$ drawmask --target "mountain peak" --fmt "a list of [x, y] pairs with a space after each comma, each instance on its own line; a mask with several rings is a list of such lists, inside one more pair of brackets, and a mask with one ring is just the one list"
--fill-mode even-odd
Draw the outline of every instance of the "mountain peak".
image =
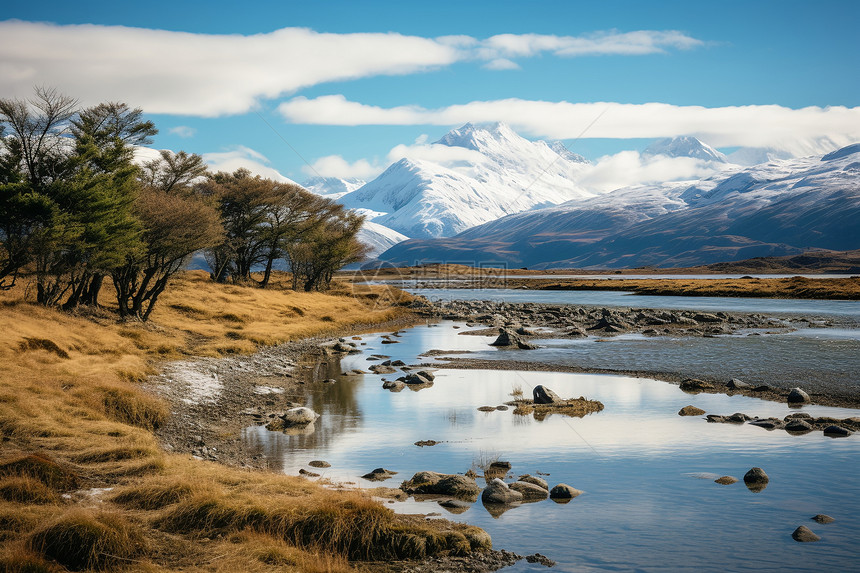
[[475, 123], [469, 122], [458, 128], [452, 130], [435, 143], [453, 147], [460, 147], [480, 151], [495, 142], [505, 142], [518, 141], [524, 139], [513, 131], [507, 124], [501, 122], [483, 123]]
[[670, 157], [687, 157], [723, 163], [727, 162], [726, 156], [693, 136], [682, 136], [678, 137], [659, 139], [644, 149], [642, 153], [643, 156], [651, 156], [662, 155]]

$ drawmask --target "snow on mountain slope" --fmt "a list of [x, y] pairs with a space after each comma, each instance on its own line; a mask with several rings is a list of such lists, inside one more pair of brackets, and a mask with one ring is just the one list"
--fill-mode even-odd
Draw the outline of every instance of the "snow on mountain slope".
[[393, 246], [403, 241], [408, 240], [408, 237], [389, 228], [379, 224], [370, 221], [366, 221], [357, 236], [358, 240], [369, 247], [368, 258], [373, 259]]
[[683, 136], [681, 137], [669, 138], [661, 139], [653, 143], [644, 149], [642, 153], [643, 156], [650, 156], [663, 155], [669, 157], [689, 157], [702, 160], [726, 163], [727, 159], [725, 155], [694, 137], [690, 136]]
[[595, 195], [577, 186], [576, 180], [588, 164], [562, 156], [543, 141], [533, 142], [519, 136], [503, 123], [481, 126], [467, 124], [446, 134], [436, 144], [473, 151], [480, 155], [469, 153], [449, 167], [429, 161], [404, 158], [393, 164], [378, 177], [361, 188], [341, 197], [340, 201], [349, 207], [366, 209], [383, 213], [372, 220], [412, 237], [431, 237], [450, 236], [471, 227], [509, 214], [565, 202], [572, 199], [589, 197]]
[[406, 264], [417, 261], [502, 262], [511, 266], [548, 267], [589, 267], [682, 266], [743, 259], [758, 256], [797, 254], [811, 248], [849, 250], [860, 247], [860, 147], [856, 144], [826, 155], [772, 162], [744, 169], [732, 168], [701, 181], [625, 188], [603, 195], [542, 210], [513, 215], [474, 228], [447, 239], [405, 241], [381, 255], [382, 260]]
[[366, 182], [360, 179], [354, 178], [345, 179], [333, 177], [313, 177], [303, 182], [302, 187], [314, 193], [325, 196], [332, 199], [338, 199], [344, 195], [362, 187]]

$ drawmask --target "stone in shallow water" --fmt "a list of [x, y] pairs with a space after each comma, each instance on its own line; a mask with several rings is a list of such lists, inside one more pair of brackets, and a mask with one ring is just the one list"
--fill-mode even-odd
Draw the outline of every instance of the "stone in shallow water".
[[535, 404], [549, 404], [562, 402], [562, 399], [552, 390], [542, 385], [538, 385], [533, 390], [533, 400]]
[[752, 467], [744, 476], [744, 481], [748, 489], [753, 492], [757, 493], [765, 489], [769, 482], [769, 478], [762, 468], [758, 467]]
[[705, 415], [706, 411], [691, 405], [688, 405], [679, 410], [678, 414], [681, 416], [694, 416]]
[[825, 428], [823, 432], [825, 436], [834, 437], [845, 437], [849, 436], [853, 433], [846, 428], [836, 425], [830, 425]]
[[570, 500], [582, 494], [583, 492], [563, 483], [561, 483], [553, 487], [550, 491], [550, 498], [556, 500]]
[[813, 520], [821, 524], [827, 524], [831, 523], [835, 521], [835, 519], [828, 515], [824, 514], [818, 514], [810, 518]]
[[509, 485], [509, 488], [522, 494], [524, 500], [529, 501], [534, 501], [546, 499], [549, 495], [547, 489], [543, 488], [536, 484], [522, 481], [518, 481]]
[[728, 485], [736, 483], [738, 480], [737, 478], [730, 476], [723, 476], [721, 477], [716, 479], [715, 482], [716, 483], [724, 485]]
[[805, 526], [798, 526], [792, 534], [792, 538], [796, 541], [801, 542], [815, 542], [820, 541], [821, 538]]
[[513, 490], [499, 478], [495, 478], [489, 482], [488, 486], [483, 491], [481, 496], [482, 502], [496, 504], [509, 504], [523, 500], [523, 494], [518, 491]]
[[314, 460], [308, 463], [308, 465], [312, 467], [319, 468], [326, 468], [331, 467], [331, 464], [325, 461], [321, 460]]

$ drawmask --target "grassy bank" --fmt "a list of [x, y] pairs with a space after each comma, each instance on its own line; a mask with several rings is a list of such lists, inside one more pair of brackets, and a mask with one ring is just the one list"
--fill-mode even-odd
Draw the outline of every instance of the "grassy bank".
[[645, 295], [740, 297], [851, 300], [860, 300], [860, 278], [811, 279], [802, 277], [783, 278], [713, 279], [620, 279], [605, 280], [585, 279], [572, 280], [532, 279], [507, 279], [506, 288], [530, 288], [542, 290], [607, 290], [630, 291]]
[[356, 325], [384, 322], [405, 315], [403, 308], [391, 303], [396, 294], [384, 287], [363, 287], [358, 294], [342, 286], [335, 294], [297, 293], [278, 286], [269, 290], [211, 283], [203, 273], [188, 273], [179, 277], [161, 299], [149, 323], [118, 323], [110, 308], [72, 315], [26, 303], [23, 290], [0, 293], [0, 387], [0, 570], [52, 571], [90, 569], [221, 571], [350, 571], [350, 560], [402, 558], [445, 552], [461, 553], [490, 544], [486, 534], [476, 528], [404, 518], [356, 493], [331, 491], [297, 477], [234, 469], [161, 450], [153, 433], [170, 415], [165, 403], [139, 389], [138, 383], [154, 371], [159, 361], [193, 355], [217, 356], [254, 351], [255, 347], [316, 335], [333, 334]]

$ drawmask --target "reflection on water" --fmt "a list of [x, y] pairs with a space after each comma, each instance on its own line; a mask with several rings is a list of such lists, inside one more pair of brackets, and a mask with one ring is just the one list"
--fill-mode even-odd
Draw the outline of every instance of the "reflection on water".
[[725, 297], [644, 296], [622, 291], [550, 291], [507, 289], [426, 289], [414, 288], [407, 291], [424, 296], [431, 300], [485, 300], [515, 303], [526, 302], [596, 306], [614, 306], [642, 308], [677, 309], [775, 314], [796, 314], [834, 316], [856, 319], [860, 316], [860, 301], [838, 300], [811, 300]]
[[[619, 376], [526, 372], [438, 370], [433, 387], [417, 392], [391, 393], [381, 388], [383, 378], [392, 379], [398, 375], [338, 376], [338, 383], [310, 385], [309, 405], [322, 414], [312, 436], [289, 436], [252, 426], [243, 433], [248, 445], [262, 445], [264, 453], [288, 474], [295, 474], [313, 459], [327, 460], [333, 467], [312, 470], [336, 481], [352, 482], [360, 487], [395, 486], [419, 470], [459, 473], [495, 457], [512, 463], [511, 476], [543, 473], [551, 485], [562, 482], [586, 492], [564, 506], [547, 501], [522, 504], [496, 516], [479, 503], [450, 512], [433, 501], [395, 503], [389, 506], [400, 512], [441, 512], [447, 518], [483, 526], [493, 537], [495, 546], [523, 553], [540, 552], [557, 561], [559, 571], [669, 570], [714, 571], [753, 569], [798, 571], [849, 570], [857, 563], [856, 539], [860, 538], [860, 484], [856, 478], [860, 440], [857, 436], [841, 439], [825, 438], [819, 431], [801, 437], [746, 425], [709, 424], [700, 417], [678, 417], [678, 409], [691, 403], [711, 413], [785, 417], [790, 412], [786, 405], [739, 396], [688, 395], [668, 383]], [[367, 355], [377, 352], [415, 364], [419, 353], [430, 348], [486, 350], [487, 337], [459, 336], [450, 323], [407, 330], [396, 344], [381, 346], [379, 336], [366, 336], [365, 353], [345, 357], [340, 364], [330, 361], [328, 372], [367, 368]], [[606, 410], [577, 419], [554, 415], [540, 421], [508, 411], [478, 412], [478, 406], [503, 404], [517, 386], [527, 393], [537, 384], [545, 384], [564, 397], [584, 396], [604, 402]], [[771, 478], [767, 488], [755, 494], [742, 484], [719, 485], [696, 474], [742, 476], [752, 466], [762, 466]], [[798, 544], [789, 535], [799, 525], [807, 525], [823, 538], [818, 544]], [[373, 483], [358, 477], [380, 466], [400, 473], [385, 482]], [[860, 411], [820, 407], [804, 407], [811, 415], [858, 416]], [[836, 517], [834, 524], [820, 525], [808, 519], [819, 512]], [[543, 571], [542, 566], [520, 562], [511, 571]], [[423, 448], [413, 445], [418, 440], [436, 440], [439, 444]]]

